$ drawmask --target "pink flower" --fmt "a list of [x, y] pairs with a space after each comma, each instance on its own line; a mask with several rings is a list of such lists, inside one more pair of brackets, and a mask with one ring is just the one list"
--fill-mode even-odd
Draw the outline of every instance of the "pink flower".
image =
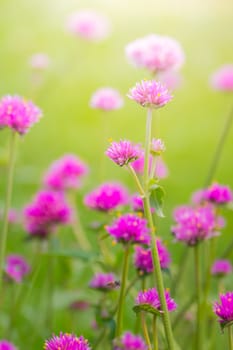
[[141, 83], [136, 83], [135, 87], [131, 88], [128, 95], [127, 96], [139, 104], [144, 107], [153, 108], [160, 108], [167, 104], [172, 98], [172, 97], [169, 93], [166, 87], [161, 84], [161, 83], [154, 80], [148, 81], [143, 80]]
[[153, 138], [151, 142], [151, 146], [150, 150], [153, 155], [159, 155], [165, 151], [166, 150], [164, 142], [161, 139], [157, 139]]
[[[144, 291], [140, 291], [136, 299], [136, 305], [146, 304], [159, 311], [162, 312], [161, 307], [161, 305], [159, 295], [156, 289], [157, 288], [152, 288]], [[165, 296], [167, 307], [169, 312], [174, 311], [177, 307], [177, 305], [171, 297], [169, 291], [165, 291]]]
[[192, 194], [191, 199], [192, 203], [196, 205], [203, 204], [201, 203], [205, 202], [206, 198], [205, 199], [206, 195], [206, 189], [201, 189], [196, 191]]
[[106, 88], [102, 88], [97, 90], [91, 97], [90, 106], [95, 109], [99, 109], [105, 111], [109, 111], [119, 109], [123, 106], [123, 100], [119, 92], [113, 88], [107, 87]]
[[105, 153], [108, 157], [114, 161], [117, 165], [122, 166], [126, 165], [131, 162], [135, 161], [139, 156], [139, 150], [138, 146], [134, 145], [129, 141], [125, 140], [121, 140], [120, 142], [112, 142], [110, 146]]
[[13, 344], [10, 342], [6, 340], [0, 340], [0, 350], [17, 350], [17, 349], [14, 344]]
[[205, 199], [216, 204], [223, 205], [221, 204], [226, 204], [232, 201], [233, 200], [233, 196], [232, 192], [228, 186], [217, 184], [219, 183], [213, 183], [205, 192]]
[[24, 134], [27, 133], [31, 126], [38, 122], [42, 114], [41, 110], [30, 101], [27, 101], [21, 97], [17, 95], [13, 96], [8, 95], [3, 97], [0, 101], [0, 128], [8, 127], [20, 134]]
[[110, 32], [110, 24], [108, 19], [104, 15], [92, 10], [84, 9], [74, 13], [70, 15], [67, 22], [67, 26], [69, 31], [76, 36], [89, 41], [93, 41], [97, 42], [103, 40], [109, 36]]
[[216, 260], [213, 264], [211, 270], [212, 275], [214, 275], [220, 277], [224, 276], [228, 274], [232, 273], [232, 265], [230, 261], [225, 259], [218, 259], [220, 260]]
[[220, 91], [224, 91], [228, 92], [233, 91], [233, 64], [228, 64], [221, 67], [212, 75], [211, 80], [211, 84], [213, 88]]
[[82, 161], [75, 155], [71, 154], [67, 154], [52, 163], [45, 175], [43, 181], [46, 186], [52, 188], [50, 189], [58, 190], [77, 189], [80, 185], [80, 179], [88, 173], [88, 168], [86, 164]]
[[92, 279], [90, 282], [89, 286], [94, 289], [97, 289], [101, 291], [107, 291], [112, 290], [114, 285], [115, 285], [116, 278], [114, 274], [112, 273], [97, 273]]
[[85, 196], [84, 201], [85, 205], [93, 209], [103, 211], [108, 211], [113, 210], [120, 206], [124, 205], [128, 203], [128, 193], [126, 189], [121, 185], [117, 183], [104, 183], [90, 193]]
[[44, 70], [49, 67], [50, 63], [50, 59], [48, 55], [45, 53], [36, 53], [32, 55], [29, 60], [29, 64], [32, 69], [39, 70]]
[[165, 71], [158, 73], [156, 76], [159, 81], [164, 85], [166, 86], [169, 91], [173, 91], [180, 88], [182, 86], [183, 82], [183, 78], [179, 72], [175, 71]]
[[8, 255], [6, 258], [6, 262], [5, 271], [8, 276], [16, 282], [19, 283], [21, 283], [24, 277], [25, 276], [30, 272], [30, 268], [28, 264], [24, 258], [22, 256], [18, 255]]
[[[168, 176], [168, 170], [166, 165], [162, 159], [161, 157], [157, 157], [156, 161], [156, 165], [155, 172], [154, 176], [160, 178], [160, 179], [165, 178]], [[138, 149], [138, 158], [134, 161], [130, 164], [139, 175], [142, 175], [144, 171], [144, 150], [140, 149]], [[149, 162], [149, 169], [151, 169], [153, 157], [154, 156], [150, 155]]]
[[113, 350], [147, 350], [147, 348], [146, 344], [141, 336], [132, 334], [131, 332], [125, 332], [119, 339], [115, 339], [113, 342]]
[[[20, 212], [18, 210], [11, 208], [8, 213], [8, 221], [9, 223], [14, 224], [20, 223]], [[0, 210], [0, 219], [2, 219], [4, 214], [4, 212], [1, 208]]]
[[183, 50], [180, 45], [177, 41], [169, 37], [158, 35], [152, 34], [136, 40], [132, 42], [126, 46], [126, 55], [130, 63], [137, 67], [145, 68], [153, 73], [175, 69], [179, 69], [183, 64], [185, 59]]
[[147, 221], [134, 214], [124, 214], [113, 222], [113, 224], [106, 227], [107, 232], [114, 237], [116, 241], [124, 244], [131, 243], [136, 243], [150, 245], [150, 240], [149, 231], [147, 227]]
[[92, 350], [89, 346], [88, 341], [83, 337], [77, 337], [76, 335], [67, 333], [62, 333], [62, 332], [58, 335], [60, 336], [55, 336], [55, 335], [50, 339], [45, 342], [43, 350]]
[[233, 321], [233, 292], [228, 292], [224, 294], [220, 294], [220, 303], [216, 301], [213, 305], [213, 310], [215, 314], [219, 317], [219, 322], [225, 324], [229, 323]]

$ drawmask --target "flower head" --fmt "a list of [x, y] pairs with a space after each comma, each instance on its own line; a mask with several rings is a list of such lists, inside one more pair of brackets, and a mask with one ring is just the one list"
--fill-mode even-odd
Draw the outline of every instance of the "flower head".
[[72, 334], [66, 333], [60, 333], [60, 335], [58, 336], [54, 336], [50, 339], [45, 342], [44, 346], [44, 350], [91, 350], [91, 349], [88, 344], [88, 341], [83, 337], [82, 336], [78, 337]]
[[44, 238], [50, 233], [54, 231], [56, 227], [69, 223], [71, 219], [71, 209], [67, 204], [62, 193], [58, 192], [48, 191], [39, 191], [36, 195], [32, 203], [27, 206], [24, 211], [25, 221], [26, 225], [26, 229], [30, 235], [39, 237]]
[[139, 151], [138, 146], [134, 145], [129, 141], [125, 140], [121, 140], [120, 142], [112, 142], [110, 146], [105, 153], [108, 157], [114, 161], [117, 165], [122, 166], [126, 165], [131, 162], [135, 161], [139, 156]]
[[221, 259], [214, 261], [214, 262], [212, 266], [211, 271], [212, 275], [219, 277], [222, 277], [228, 274], [232, 273], [232, 265], [230, 261], [225, 259]]
[[67, 27], [70, 32], [75, 35], [85, 40], [97, 42], [103, 40], [109, 36], [110, 32], [110, 24], [108, 18], [102, 14], [92, 10], [86, 9], [76, 12], [70, 15], [67, 22]]
[[[157, 292], [156, 288], [152, 288], [144, 291], [140, 291], [136, 299], [136, 305], [146, 304], [151, 306], [153, 308], [161, 312], [161, 305], [158, 292]], [[165, 293], [165, 297], [168, 310], [170, 312], [175, 310], [177, 306], [173, 299], [170, 296], [170, 294], [168, 290], [166, 290]]]
[[136, 83], [135, 87], [131, 88], [128, 95], [127, 96], [139, 104], [144, 107], [153, 108], [160, 108], [167, 104], [172, 98], [172, 97], [169, 93], [166, 87], [161, 84], [161, 83], [154, 80], [148, 81], [143, 80], [141, 83]]
[[45, 53], [37, 53], [35, 54], [34, 54], [30, 57], [29, 62], [30, 67], [35, 70], [45, 70], [50, 64], [50, 60], [49, 56]]
[[192, 192], [191, 200], [193, 204], [198, 205], [199, 205], [205, 202], [206, 198], [206, 189], [200, 189], [198, 190], [193, 193]]
[[13, 280], [18, 283], [21, 283], [23, 279], [30, 271], [30, 267], [24, 258], [25, 257], [23, 257], [19, 255], [8, 255], [6, 258], [6, 262], [5, 271], [8, 277], [9, 277]]
[[221, 204], [226, 204], [232, 201], [233, 200], [233, 196], [232, 192], [228, 186], [217, 184], [219, 183], [215, 183], [209, 187], [205, 192], [205, 199], [216, 204], [223, 205]]
[[10, 342], [6, 340], [0, 340], [0, 350], [17, 350], [17, 349], [14, 344], [13, 344]]
[[233, 292], [228, 292], [224, 294], [220, 294], [220, 303], [216, 301], [213, 305], [213, 310], [215, 314], [219, 317], [219, 322], [225, 324], [229, 323], [229, 322], [233, 321]]
[[97, 273], [92, 279], [89, 284], [89, 285], [91, 288], [103, 291], [108, 291], [112, 289], [113, 287], [111, 286], [115, 285], [116, 278], [114, 274], [112, 273]]
[[150, 151], [153, 155], [159, 155], [164, 152], [166, 148], [165, 147], [164, 143], [161, 139], [157, 139], [153, 138], [151, 142], [151, 146]]
[[85, 205], [93, 209], [101, 211], [108, 211], [113, 210], [120, 206], [124, 205], [128, 203], [128, 193], [126, 189], [121, 185], [117, 183], [104, 183], [94, 190], [85, 196], [84, 201]]
[[132, 334], [131, 332], [125, 332], [119, 339], [115, 339], [113, 342], [113, 350], [147, 350], [147, 347], [144, 341], [141, 337], [142, 336]]
[[82, 161], [75, 155], [71, 154], [67, 154], [59, 159], [53, 162], [45, 174], [43, 182], [48, 187], [55, 190], [60, 190], [75, 189], [80, 186], [80, 181], [88, 172], [88, 168], [86, 164]]
[[215, 90], [224, 91], [228, 92], [233, 91], [233, 64], [228, 64], [219, 68], [212, 76], [210, 81], [212, 86]]
[[109, 111], [119, 109], [123, 106], [123, 100], [119, 92], [113, 88], [107, 87], [108, 88], [103, 88], [99, 89], [92, 95], [90, 103], [90, 106], [95, 109], [99, 109], [105, 111]]
[[120, 217], [114, 221], [112, 225], [106, 227], [107, 232], [114, 237], [116, 241], [124, 244], [129, 243], [150, 244], [150, 237], [148, 233], [147, 222], [146, 220], [134, 214], [125, 214]]
[[35, 105], [30, 101], [28, 101], [21, 97], [16, 95], [12, 96], [8, 95], [3, 97], [0, 101], [0, 128], [8, 127], [20, 134], [24, 134], [27, 133], [31, 126], [38, 122], [42, 114], [41, 110]]

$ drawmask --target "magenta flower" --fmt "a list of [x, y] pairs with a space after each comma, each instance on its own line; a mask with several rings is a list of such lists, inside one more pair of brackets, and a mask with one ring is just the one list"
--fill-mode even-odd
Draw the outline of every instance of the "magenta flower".
[[136, 83], [135, 87], [131, 88], [128, 95], [127, 96], [139, 104], [144, 107], [153, 108], [160, 108], [167, 104], [172, 98], [172, 97], [169, 93], [166, 87], [161, 84], [161, 83], [154, 80], [148, 81], [143, 80], [141, 83]]
[[135, 161], [139, 156], [139, 150], [138, 146], [134, 145], [129, 141], [125, 140], [121, 140], [120, 142], [112, 142], [110, 146], [105, 153], [110, 159], [114, 161], [117, 165], [122, 166], [126, 165], [131, 162]]
[[206, 189], [201, 189], [196, 191], [192, 194], [191, 199], [192, 203], [196, 205], [199, 205], [205, 202], [206, 200]]
[[183, 50], [178, 42], [172, 38], [164, 36], [152, 34], [136, 40], [132, 42], [126, 46], [126, 55], [130, 63], [137, 67], [145, 68], [153, 73], [156, 73], [162, 71], [166, 71], [175, 69], [179, 69], [183, 64], [185, 59]]
[[224, 91], [229, 92], [233, 91], [233, 64], [226, 64], [218, 69], [212, 76], [210, 81], [213, 88], [220, 91]]
[[94, 190], [85, 196], [84, 201], [85, 205], [89, 207], [90, 208], [101, 211], [108, 211], [113, 210], [120, 206], [127, 204], [129, 199], [128, 193], [126, 189], [121, 184], [115, 183], [104, 183]]
[[14, 344], [13, 344], [10, 342], [6, 340], [0, 340], [0, 350], [17, 350], [17, 349]]
[[[156, 165], [155, 172], [154, 176], [161, 179], [166, 178], [168, 175], [168, 169], [161, 157], [157, 157], [156, 161]], [[138, 158], [134, 161], [130, 164], [139, 175], [142, 175], [144, 171], [144, 150], [140, 149], [138, 149]], [[149, 170], [151, 170], [152, 165], [153, 157], [154, 156], [150, 155], [149, 162]]]
[[225, 259], [218, 259], [220, 260], [216, 260], [213, 264], [211, 270], [212, 275], [219, 277], [222, 277], [228, 274], [232, 273], [232, 265], [230, 261]]
[[48, 234], [52, 232], [60, 225], [64, 225], [70, 222], [71, 218], [71, 210], [66, 202], [63, 194], [59, 192], [47, 191], [39, 191], [33, 199], [32, 203], [27, 206], [24, 211], [26, 229], [29, 234], [33, 236], [37, 236], [43, 238], [47, 237]]
[[24, 277], [29, 274], [30, 270], [30, 267], [24, 258], [25, 257], [23, 257], [19, 255], [8, 255], [6, 258], [5, 273], [6, 271], [7, 276], [11, 278], [13, 280], [18, 283], [21, 283]]
[[43, 182], [48, 187], [55, 190], [60, 190], [75, 189], [79, 187], [81, 182], [80, 181], [88, 172], [88, 168], [86, 164], [82, 161], [75, 155], [71, 154], [67, 154], [59, 159], [53, 162], [45, 174]]
[[205, 199], [216, 204], [223, 205], [221, 204], [226, 204], [232, 201], [233, 200], [233, 196], [232, 192], [228, 186], [217, 184], [219, 183], [213, 183], [205, 192]]
[[144, 210], [143, 200], [142, 198], [139, 194], [134, 194], [131, 199], [132, 206], [132, 210], [138, 212], [142, 212], [143, 214]]
[[153, 138], [151, 142], [151, 146], [150, 150], [151, 154], [155, 155], [159, 155], [164, 152], [166, 148], [165, 147], [164, 143], [161, 139], [157, 139]]
[[123, 99], [118, 91], [112, 88], [108, 87], [104, 88], [102, 88], [97, 90], [91, 97], [90, 106], [95, 109], [99, 109], [105, 111], [109, 111], [119, 109], [123, 106]]
[[0, 101], [0, 128], [8, 127], [18, 133], [23, 135], [28, 132], [28, 131], [34, 124], [38, 122], [42, 114], [41, 110], [30, 101], [27, 101], [21, 97], [16, 95], [12, 96], [8, 95], [3, 97]]
[[109, 36], [110, 32], [110, 24], [108, 18], [102, 14], [92, 10], [86, 9], [76, 12], [70, 15], [67, 22], [67, 28], [72, 34], [81, 38], [85, 40], [97, 42], [105, 39]]
[[131, 332], [125, 332], [119, 339], [115, 339], [113, 342], [113, 350], [147, 350], [147, 347], [143, 339], [141, 336], [132, 334]]
[[[162, 312], [161, 307], [161, 305], [158, 292], [157, 292], [156, 288], [152, 288], [144, 291], [140, 291], [136, 299], [136, 305], [141, 305], [146, 304], [159, 311]], [[169, 312], [173, 311], [177, 308], [177, 304], [175, 302], [170, 296], [170, 294], [168, 290], [165, 291], [165, 296], [167, 307]]]
[[116, 281], [116, 278], [114, 274], [112, 273], [97, 273], [92, 279], [90, 282], [89, 286], [94, 289], [95, 289], [102, 291], [108, 291], [113, 289]]
[[222, 324], [226, 324], [233, 321], [233, 292], [228, 292], [224, 294], [220, 294], [220, 303], [216, 301], [213, 305], [213, 310], [215, 314], [219, 317], [219, 320], [218, 321]]
[[75, 335], [67, 333], [63, 333], [61, 332], [59, 336], [55, 336], [55, 335], [50, 339], [45, 342], [44, 346], [44, 350], [92, 350], [89, 346], [88, 341], [83, 337], [82, 336], [78, 337]]
[[107, 226], [106, 229], [109, 234], [114, 237], [115, 240], [124, 244], [129, 243], [139, 243], [149, 245], [150, 241], [149, 231], [147, 227], [147, 221], [137, 215], [133, 214], [125, 214], [115, 220], [111, 226]]
[[50, 64], [50, 60], [49, 56], [45, 53], [36, 53], [32, 55], [29, 60], [29, 65], [32, 69], [40, 71], [38, 70], [44, 70], [48, 68]]
[[[135, 248], [134, 263], [137, 270], [138, 268], [139, 272], [139, 273], [148, 274], [152, 273], [153, 271], [153, 265], [152, 254], [151, 249], [147, 249], [140, 246], [136, 246]], [[170, 267], [171, 259], [170, 254], [160, 239], [157, 239], [156, 242], [159, 255], [160, 265], [162, 269], [166, 269]]]

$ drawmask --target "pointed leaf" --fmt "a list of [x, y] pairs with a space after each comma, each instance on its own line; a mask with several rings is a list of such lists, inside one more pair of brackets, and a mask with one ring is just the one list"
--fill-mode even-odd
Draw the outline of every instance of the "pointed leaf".
[[151, 199], [151, 204], [155, 209], [156, 214], [160, 217], [164, 217], [163, 209], [163, 205], [165, 193], [164, 189], [154, 181], [151, 181], [150, 184], [149, 191], [150, 189]]

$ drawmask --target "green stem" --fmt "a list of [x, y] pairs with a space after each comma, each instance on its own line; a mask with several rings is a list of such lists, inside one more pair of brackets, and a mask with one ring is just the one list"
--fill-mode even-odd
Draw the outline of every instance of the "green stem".
[[6, 189], [5, 202], [3, 218], [3, 223], [2, 234], [0, 238], [0, 292], [2, 288], [2, 280], [5, 261], [5, 253], [7, 240], [8, 226], [8, 221], [9, 211], [11, 203], [12, 192], [13, 182], [13, 178], [15, 159], [15, 155], [16, 143], [17, 133], [13, 131], [11, 135], [10, 141], [9, 154], [9, 158], [8, 169], [7, 180]]
[[229, 350], [233, 350], [233, 343], [232, 330], [230, 325], [228, 328], [228, 336], [229, 346]]
[[233, 238], [227, 246], [222, 255], [222, 259], [224, 259], [229, 258], [229, 257], [231, 254], [233, 250]]
[[121, 285], [119, 298], [118, 305], [117, 316], [116, 333], [116, 337], [118, 337], [121, 335], [122, 327], [123, 310], [125, 294], [125, 290], [126, 282], [128, 271], [129, 260], [130, 246], [126, 244], [125, 248], [123, 265], [122, 272]]
[[148, 349], [148, 350], [152, 350], [152, 348], [150, 340], [148, 331], [146, 323], [145, 316], [144, 312], [142, 312], [140, 313], [141, 317], [141, 322], [143, 333]]
[[157, 327], [156, 323], [157, 319], [156, 315], [153, 315], [152, 326], [153, 342], [154, 346], [154, 350], [158, 350], [158, 340]]
[[151, 168], [150, 174], [150, 178], [153, 179], [155, 176], [156, 166], [157, 160], [157, 156], [153, 156]]
[[197, 307], [196, 312], [196, 332], [195, 345], [195, 349], [201, 350], [202, 348], [201, 335], [201, 285], [200, 266], [200, 251], [199, 244], [197, 244], [194, 248], [194, 258], [195, 274], [196, 294]]
[[173, 296], [174, 297], [177, 291], [177, 288], [180, 284], [180, 282], [183, 276], [185, 269], [187, 265], [186, 261], [187, 261], [188, 256], [189, 252], [189, 248], [188, 250], [187, 247], [185, 247], [180, 260], [179, 263], [178, 271], [173, 279], [171, 287], [171, 292]]
[[194, 293], [180, 309], [174, 320], [172, 324], [173, 328], [173, 332], [174, 331], [176, 327], [177, 327], [180, 322], [180, 321], [184, 319], [184, 314], [189, 308], [193, 303], [195, 301], [196, 297], [196, 296]]
[[138, 190], [140, 194], [140, 195], [144, 197], [144, 191], [141, 184], [135, 171], [131, 165], [129, 164], [128, 163], [127, 167], [129, 170], [134, 179]]

